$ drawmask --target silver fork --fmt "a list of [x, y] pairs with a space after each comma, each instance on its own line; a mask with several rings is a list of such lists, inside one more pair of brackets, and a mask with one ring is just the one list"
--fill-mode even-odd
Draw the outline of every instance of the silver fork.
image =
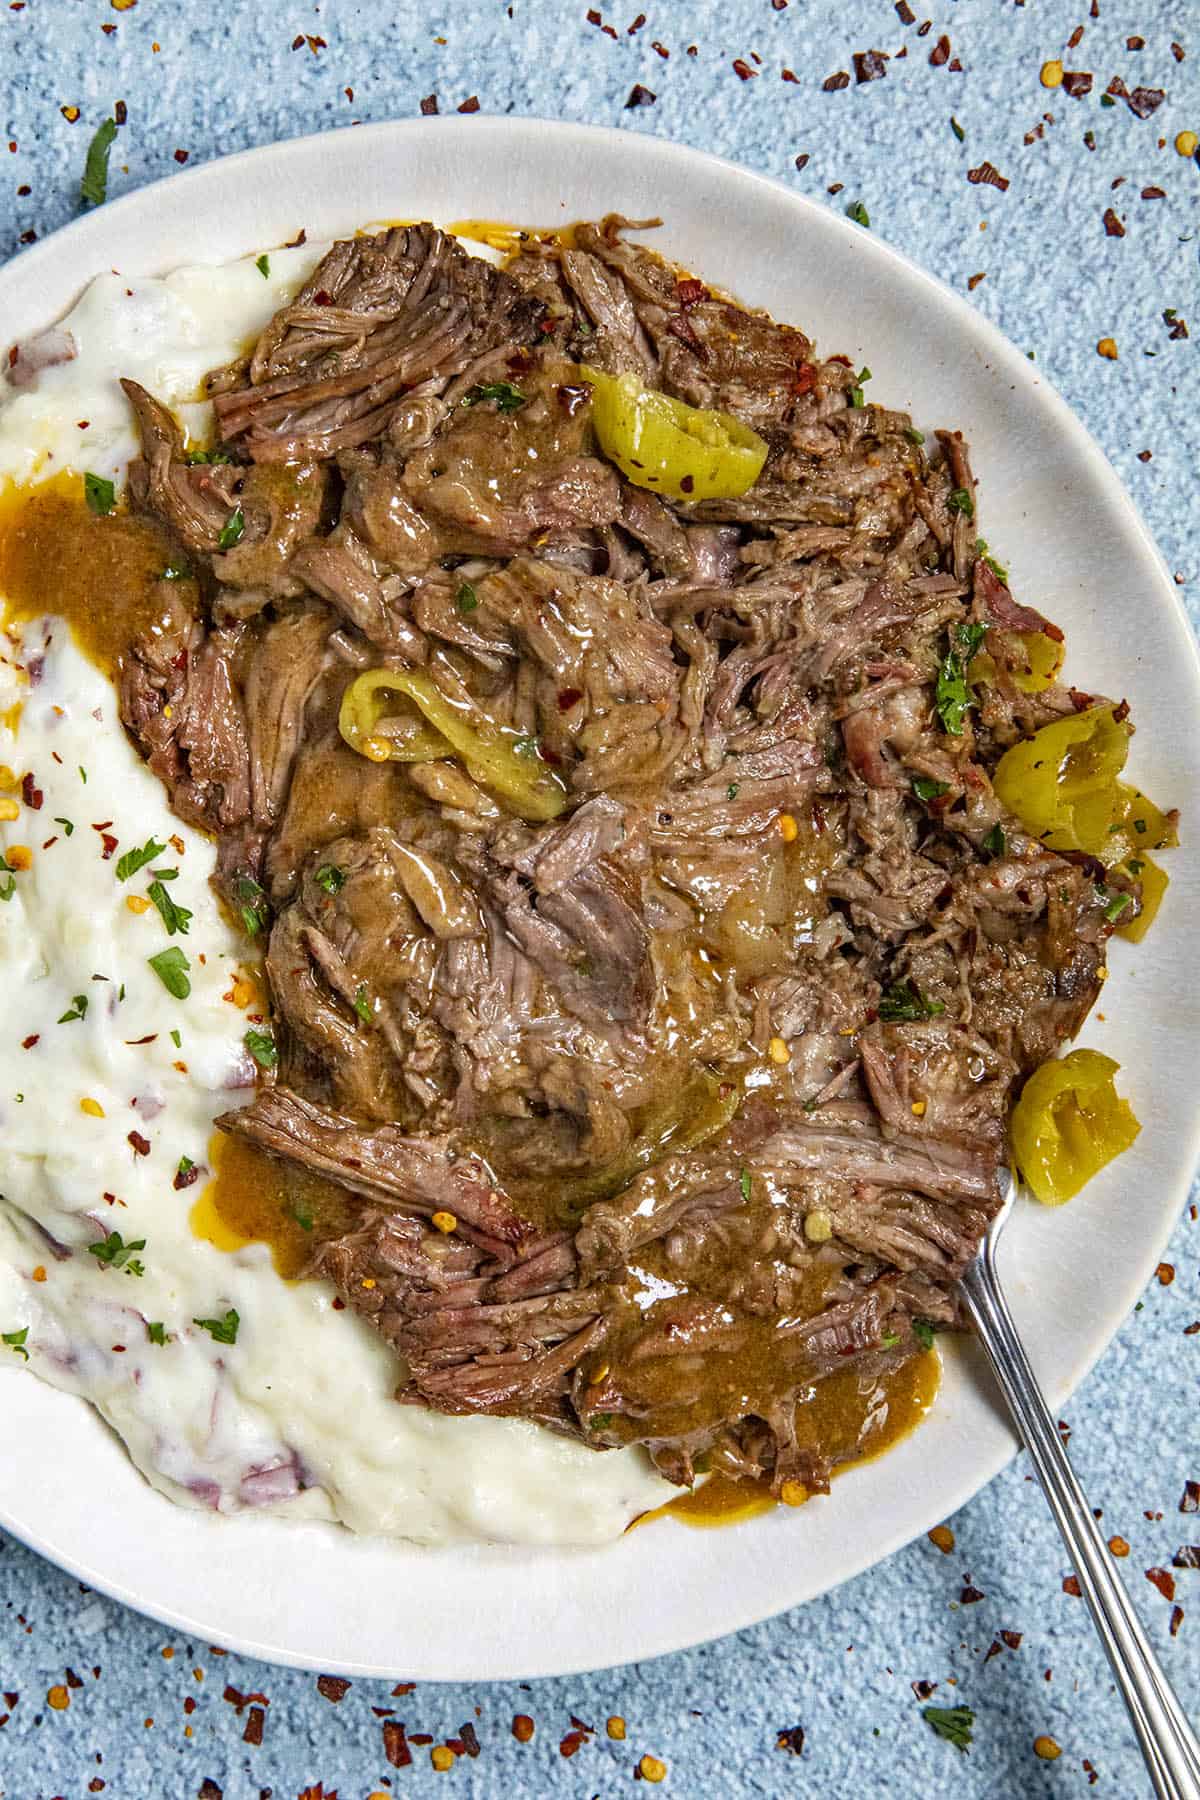
[[996, 1246], [1013, 1207], [1018, 1185], [1008, 1172], [1005, 1200], [961, 1281], [962, 1296], [1017, 1428], [1027, 1448], [1071, 1558], [1072, 1564], [1128, 1711], [1159, 1800], [1200, 1800], [1200, 1745], [1150, 1645], [1071, 1466], [1069, 1458], [1021, 1342], [1002, 1291], [995, 1263]]

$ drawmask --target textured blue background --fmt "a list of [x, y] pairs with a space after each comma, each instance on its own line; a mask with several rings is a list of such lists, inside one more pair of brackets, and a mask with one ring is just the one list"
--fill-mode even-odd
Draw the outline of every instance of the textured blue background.
[[[694, 143], [768, 173], [837, 208], [861, 199], [876, 231], [962, 291], [976, 274], [973, 301], [1043, 368], [1099, 439], [1138, 502], [1196, 619], [1195, 536], [1198, 165], [1174, 152], [1176, 133], [1200, 126], [1200, 15], [1193, 0], [915, 0], [909, 26], [885, 0], [729, 0], [697, 6], [651, 0], [589, 17], [584, 0], [445, 0], [442, 10], [373, 0], [215, 7], [208, 1], [8, 0], [0, 9], [0, 256], [72, 218], [87, 141], [120, 98], [129, 112], [113, 156], [113, 195], [221, 153], [353, 121], [415, 116], [432, 93], [445, 114], [475, 96], [480, 110], [587, 120]], [[630, 1789], [643, 1750], [669, 1764], [663, 1790], [685, 1795], [1021, 1794], [1149, 1792], [1081, 1602], [1061, 1592], [1064, 1555], [1022, 1458], [952, 1522], [957, 1547], [946, 1556], [924, 1539], [823, 1601], [698, 1651], [582, 1679], [391, 1692], [392, 1683], [356, 1682], [338, 1704], [319, 1695], [314, 1679], [190, 1645], [91, 1593], [0, 1534], [0, 1798], [70, 1800], [101, 1792], [117, 1800], [288, 1800], [309, 1790], [350, 1800], [448, 1785], [465, 1795], [614, 1795]], [[1132, 1546], [1124, 1568], [1167, 1667], [1193, 1711], [1200, 1711], [1200, 1572], [1175, 1572], [1185, 1621], [1169, 1636], [1170, 1604], [1142, 1576], [1200, 1533], [1177, 1509], [1186, 1478], [1200, 1479], [1197, 1397], [1200, 1227], [1186, 1213], [1168, 1254], [1177, 1278], [1155, 1282], [1069, 1410], [1077, 1466], [1106, 1524]], [[440, 1741], [471, 1719], [483, 1750], [437, 1775], [423, 1746], [405, 1770], [388, 1768], [376, 1707]], [[966, 1757], [927, 1729], [909, 1683], [924, 1679], [977, 1709], [976, 1744]], [[1115, 75], [1167, 94], [1149, 119], [1099, 98]], [[221, 1698], [226, 1684], [269, 1697], [261, 1747], [242, 1741], [246, 1716]], [[1039, 67], [1052, 56], [1096, 79], [1083, 99], [1039, 86]], [[857, 84], [852, 53], [888, 51], [886, 78]], [[558, 1748], [573, 1715], [599, 1730], [569, 1761]], [[966, 179], [986, 158], [1011, 184], [1005, 192]], [[1163, 312], [1195, 316], [1195, 338], [1171, 340]], [[1022, 1633], [1020, 1647], [984, 1659], [999, 1630]], [[803, 1755], [776, 1748], [778, 1733], [801, 1724]], [[515, 1712], [537, 1721], [531, 1744], [512, 1739]], [[1033, 1753], [1040, 1733], [1062, 1746], [1053, 1765]], [[627, 1719], [625, 1743], [604, 1736], [608, 1714]], [[951, 38], [950, 60], [929, 61], [942, 32]], [[1102, 220], [1111, 205], [1126, 235], [1107, 235]], [[961, 1606], [966, 1571], [984, 1599]], [[46, 1705], [54, 1685], [67, 1687], [67, 1710]], [[1096, 355], [1106, 335], [1120, 347], [1116, 363]], [[851, 85], [826, 93], [824, 79], [842, 69]], [[657, 99], [627, 109], [635, 82]]]

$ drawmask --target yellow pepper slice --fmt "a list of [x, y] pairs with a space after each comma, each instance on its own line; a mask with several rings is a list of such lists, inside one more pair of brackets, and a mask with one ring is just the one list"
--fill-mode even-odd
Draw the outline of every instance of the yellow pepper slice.
[[1177, 845], [1178, 835], [1174, 819], [1163, 812], [1134, 786], [1119, 782], [1116, 787], [1117, 804], [1106, 834], [1105, 844], [1097, 853], [1107, 866], [1125, 865], [1130, 858], [1137, 860], [1147, 851]]
[[[506, 801], [521, 817], [542, 822], [558, 816], [568, 803], [564, 784], [541, 759], [536, 739], [521, 736], [472, 709], [450, 700], [429, 676], [416, 671], [375, 668], [356, 677], [345, 690], [339, 712], [339, 730], [348, 745], [371, 760], [426, 761], [458, 755], [473, 778]], [[398, 694], [411, 702], [425, 724], [389, 712], [388, 696]]]
[[1120, 871], [1139, 881], [1141, 885], [1142, 910], [1126, 924], [1116, 924], [1116, 934], [1130, 941], [1140, 943], [1156, 916], [1169, 882], [1168, 875], [1148, 856], [1140, 853], [1119, 865]]
[[592, 425], [603, 452], [618, 466], [633, 485], [684, 501], [740, 497], [754, 484], [765, 462], [768, 445], [756, 432], [729, 413], [694, 408], [666, 394], [643, 387], [636, 374], [628, 373], [613, 377], [584, 364], [580, 372], [593, 388]]
[[1013, 1153], [1023, 1179], [1036, 1198], [1045, 1205], [1059, 1205], [1073, 1197], [1096, 1172], [1133, 1144], [1141, 1128], [1128, 1103], [1117, 1095], [1114, 1081], [1119, 1065], [1110, 1058], [1092, 1050], [1081, 1049], [1042, 1065], [1029, 1077], [1013, 1111], [1010, 1128]]
[[1113, 707], [1094, 708], [1050, 724], [1006, 751], [992, 778], [997, 795], [1033, 835], [1037, 835], [1052, 848], [1067, 850], [1081, 849], [1100, 855], [1120, 804], [1116, 780], [1126, 760], [1131, 729], [1125, 721], [1116, 719]]
[[[989, 641], [998, 636], [1002, 640], [1004, 660], [1013, 684], [1022, 692], [1031, 693], [1043, 691], [1054, 684], [1061, 670], [1065, 656], [1065, 642], [1053, 639], [1041, 631], [999, 633], [994, 630], [989, 633]], [[968, 681], [974, 686], [995, 684], [997, 672], [996, 662], [988, 650], [981, 650], [972, 660], [967, 671]]]

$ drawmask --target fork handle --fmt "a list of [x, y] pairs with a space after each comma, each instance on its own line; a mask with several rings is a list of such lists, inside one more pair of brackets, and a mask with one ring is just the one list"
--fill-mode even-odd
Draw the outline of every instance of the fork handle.
[[1015, 1327], [997, 1276], [993, 1243], [989, 1237], [961, 1280], [962, 1295], [1018, 1430], [1028, 1450], [1065, 1543], [1116, 1680], [1125, 1701], [1159, 1800], [1200, 1800], [1200, 1745], [1151, 1647], [1086, 1500]]

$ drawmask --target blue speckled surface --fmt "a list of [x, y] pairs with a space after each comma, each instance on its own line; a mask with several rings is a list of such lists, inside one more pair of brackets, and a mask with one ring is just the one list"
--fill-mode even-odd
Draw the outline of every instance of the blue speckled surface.
[[[726, 154], [840, 208], [861, 198], [876, 231], [960, 289], [978, 274], [972, 300], [1038, 362], [1095, 433], [1140, 505], [1195, 618], [1196, 339], [1171, 338], [1162, 311], [1196, 312], [1200, 168], [1173, 150], [1177, 132], [1200, 128], [1200, 14], [1184, 0], [928, 0], [907, 27], [886, 0], [748, 0], [656, 5], [587, 15], [586, 5], [462, 0], [441, 10], [369, 0], [218, 8], [192, 0], [31, 0], [0, 9], [0, 256], [72, 218], [87, 138], [120, 98], [129, 110], [113, 159], [113, 194], [219, 153], [350, 121], [414, 116], [431, 93], [446, 113], [474, 95], [482, 111], [570, 117], [671, 137]], [[629, 1789], [644, 1750], [669, 1765], [663, 1790], [688, 1795], [1044, 1795], [1088, 1790], [1124, 1799], [1149, 1790], [1081, 1602], [1060, 1591], [1065, 1557], [1022, 1458], [955, 1519], [951, 1555], [923, 1540], [821, 1602], [703, 1649], [593, 1677], [391, 1693], [390, 1682], [356, 1682], [337, 1703], [319, 1694], [313, 1677], [213, 1654], [97, 1597], [0, 1534], [0, 1800], [292, 1799], [358, 1800], [445, 1784], [466, 1795], [612, 1795]], [[1185, 1619], [1170, 1636], [1171, 1605], [1141, 1574], [1200, 1537], [1200, 1519], [1179, 1516], [1185, 1479], [1200, 1479], [1200, 1332], [1200, 1226], [1185, 1214], [1168, 1254], [1176, 1279], [1153, 1284], [1069, 1409], [1077, 1467], [1109, 1530], [1129, 1540], [1128, 1574], [1149, 1629], [1186, 1701], [1200, 1710], [1200, 1572], [1174, 1572]], [[421, 1745], [406, 1768], [389, 1767], [375, 1707], [440, 1743], [471, 1720], [482, 1750], [437, 1775]], [[976, 1744], [965, 1758], [923, 1725], [911, 1681], [938, 1682], [935, 1701], [976, 1708]], [[1113, 77], [1167, 94], [1150, 118], [1099, 99]], [[268, 1696], [261, 1746], [242, 1741], [248, 1714], [221, 1697], [226, 1685]], [[1038, 85], [1043, 60], [1095, 76], [1082, 99]], [[885, 79], [856, 83], [853, 52], [889, 52]], [[559, 1751], [574, 1715], [599, 1731], [567, 1761]], [[966, 180], [986, 159], [1011, 183], [1006, 191]], [[1062, 1746], [1058, 1762], [1039, 1761], [1032, 1746], [1041, 1733]], [[776, 1747], [781, 1730], [804, 1728], [803, 1754]], [[527, 1746], [510, 1734], [517, 1712], [537, 1723]], [[1019, 1647], [986, 1656], [1001, 1630], [1022, 1634]], [[628, 1721], [623, 1744], [604, 1735], [610, 1713]], [[1120, 360], [1098, 358], [1097, 340], [1114, 337]], [[1111, 206], [1126, 235], [1107, 235], [1102, 216]], [[657, 99], [626, 110], [635, 82]], [[966, 1571], [983, 1599], [960, 1605]], [[821, 83], [842, 69], [850, 86], [826, 93]], [[46, 1704], [54, 1686], [70, 1696], [65, 1711]], [[944, 31], [950, 59], [929, 62]]]

